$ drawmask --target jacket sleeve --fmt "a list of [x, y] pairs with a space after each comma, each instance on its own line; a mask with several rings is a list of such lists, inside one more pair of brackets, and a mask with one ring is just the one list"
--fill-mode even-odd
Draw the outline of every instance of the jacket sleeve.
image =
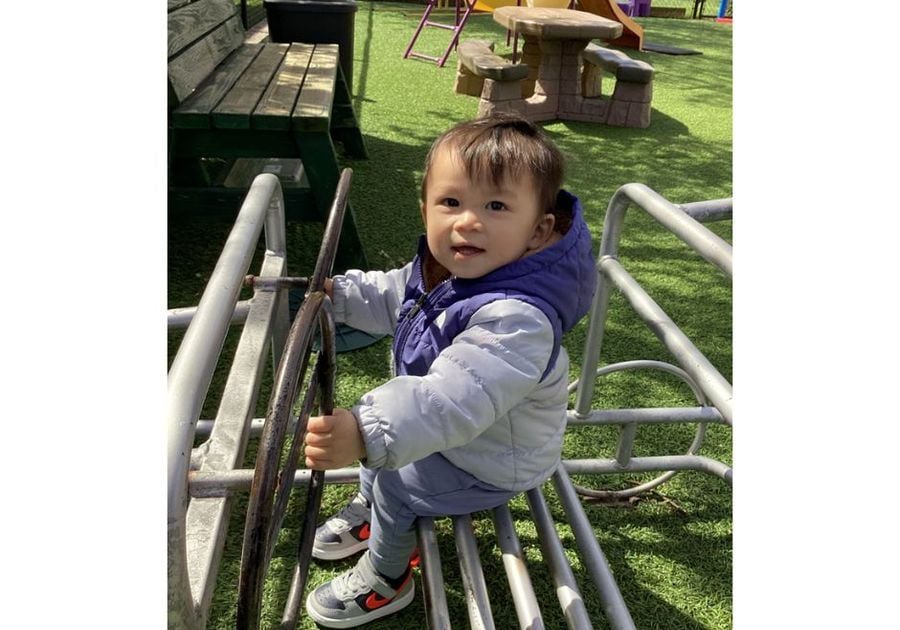
[[396, 469], [433, 453], [468, 444], [527, 396], [538, 384], [551, 356], [554, 341], [551, 323], [539, 309], [518, 300], [504, 299], [485, 305], [472, 316], [467, 327], [438, 355], [426, 376], [400, 376], [365, 394], [353, 409], [366, 445], [368, 467]]
[[411, 272], [412, 262], [402, 268], [386, 272], [380, 271], [363, 272], [358, 270], [349, 270], [343, 275], [334, 275], [332, 288], [335, 321], [372, 334], [393, 334], [405, 292], [405, 287]]

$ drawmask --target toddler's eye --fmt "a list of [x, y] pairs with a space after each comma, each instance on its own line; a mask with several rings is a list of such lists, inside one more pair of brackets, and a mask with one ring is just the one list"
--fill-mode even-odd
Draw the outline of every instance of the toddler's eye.
[[493, 201], [489, 202], [489, 209], [497, 211], [505, 209], [505, 204], [504, 206], [503, 202], [497, 201]]
[[445, 205], [449, 207], [455, 207], [459, 206], [459, 202], [457, 199], [453, 198], [444, 198], [441, 202], [442, 205]]

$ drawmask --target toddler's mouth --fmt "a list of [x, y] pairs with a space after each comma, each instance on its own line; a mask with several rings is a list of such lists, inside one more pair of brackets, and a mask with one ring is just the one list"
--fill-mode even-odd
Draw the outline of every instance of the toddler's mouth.
[[464, 245], [466, 246], [455, 246], [451, 248], [455, 253], [460, 255], [464, 257], [473, 256], [485, 251], [483, 249], [472, 246]]

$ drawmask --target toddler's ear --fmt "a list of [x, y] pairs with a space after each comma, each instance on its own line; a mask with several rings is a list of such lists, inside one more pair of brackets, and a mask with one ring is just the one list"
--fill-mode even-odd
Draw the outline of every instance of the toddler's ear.
[[420, 200], [420, 211], [423, 223], [423, 226], [426, 225], [426, 219], [425, 206], [424, 201]]
[[548, 241], [553, 232], [555, 224], [555, 215], [548, 213], [543, 215], [536, 225], [532, 236], [528, 244], [528, 249], [537, 249], [544, 246]]

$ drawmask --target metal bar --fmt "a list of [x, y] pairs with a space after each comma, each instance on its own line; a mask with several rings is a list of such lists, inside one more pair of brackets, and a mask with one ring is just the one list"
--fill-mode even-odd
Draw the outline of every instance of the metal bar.
[[691, 377], [711, 403], [719, 410], [728, 425], [732, 425], [732, 387], [713, 365], [615, 258], [604, 257], [599, 264], [602, 274], [607, 276], [621, 292], [635, 311], [644, 321], [656, 336], [672, 354], [679, 364]]
[[678, 205], [679, 208], [694, 219], [702, 223], [705, 223], [732, 219], [733, 209], [733, 198], [722, 199], [694, 202]]
[[417, 522], [417, 533], [419, 553], [422, 569], [422, 581], [427, 625], [430, 630], [447, 630], [451, 628], [442, 571], [442, 567], [435, 534], [433, 519], [429, 517], [418, 517]]
[[[239, 469], [230, 471], [214, 472], [194, 471], [189, 474], [190, 492], [191, 497], [219, 497], [250, 490], [253, 479], [254, 469]], [[349, 467], [325, 471], [325, 483], [354, 483], [359, 481], [359, 469]], [[291, 483], [295, 487], [307, 486], [310, 482], [312, 470], [306, 469], [299, 469], [294, 472]]]
[[607, 562], [565, 469], [560, 466], [551, 478], [561, 500], [579, 549], [582, 560], [587, 567], [600, 594], [601, 604], [613, 630], [632, 630], [636, 628]]
[[626, 466], [619, 465], [615, 460], [597, 459], [566, 459], [562, 462], [567, 472], [574, 474], [607, 474], [668, 471], [673, 470], [693, 470], [714, 475], [724, 480], [731, 485], [732, 481], [732, 468], [723, 462], [702, 456], [692, 455], [677, 455], [675, 456], [659, 456], [633, 457]]
[[635, 440], [637, 433], [637, 424], [633, 423], [628, 423], [621, 426], [616, 455], [616, 460], [618, 464], [622, 466], [626, 465], [631, 457]]
[[614, 195], [608, 207], [604, 222], [599, 258], [606, 256], [617, 257], [619, 241], [626, 211], [631, 201], [665, 227], [707, 261], [715, 265], [730, 278], [732, 274], [733, 250], [732, 246], [682, 210], [648, 187], [643, 184], [631, 183], [620, 187]]
[[[618, 247], [626, 211], [632, 202], [649, 214], [704, 258], [717, 266], [731, 277], [732, 259], [732, 247], [687, 213], [644, 185], [634, 183], [621, 186], [610, 200], [604, 221], [600, 251], [597, 261], [598, 271], [604, 258], [618, 256]], [[578, 384], [575, 407], [577, 414], [582, 418], [591, 411], [591, 401], [595, 387], [595, 379], [585, 375], [593, 375], [599, 363], [607, 315], [610, 290], [609, 283], [601, 272], [599, 276], [591, 312], [588, 334], [585, 343], [581, 377]], [[715, 200], [707, 203], [711, 212], [717, 208], [722, 209], [727, 205], [726, 201]], [[692, 212], [703, 213], [692, 204], [685, 204]]]
[[542, 630], [545, 626], [524, 558], [522, 550], [515, 530], [511, 513], [507, 503], [496, 508], [492, 512], [496, 535], [502, 555], [502, 560], [506, 573], [520, 628], [531, 630]]
[[403, 58], [406, 58], [410, 56], [418, 56], [417, 54], [412, 52], [412, 48], [423, 28], [430, 14], [434, 7], [435, 0], [428, 0], [425, 10], [413, 36], [408, 45], [404, 53]]
[[717, 423], [724, 424], [725, 420], [715, 407], [671, 407], [649, 408], [627, 408], [607, 410], [595, 410], [585, 417], [580, 417], [572, 410], [566, 411], [566, 419], [569, 426], [602, 425], [619, 425], [627, 423], [648, 424], [671, 423]]
[[[167, 325], [169, 330], [183, 329], [188, 327], [197, 311], [197, 307], [181, 307], [167, 310]], [[246, 321], [251, 305], [251, 301], [247, 300], [236, 302], [235, 308], [230, 320], [230, 324], [234, 325]]]
[[[276, 326], [276, 312], [279, 307], [277, 294], [259, 295], [254, 299], [240, 338], [223, 391], [213, 430], [208, 441], [204, 443], [205, 451], [199, 470], [204, 471], [228, 471], [240, 466], [244, 459], [249, 436], [248, 419], [255, 411], [267, 364], [267, 346]], [[186, 536], [188, 567], [192, 592], [198, 594], [201, 617], [205, 617], [211, 603], [225, 542], [232, 505], [229, 499], [190, 500], [186, 516]], [[277, 274], [286, 271], [285, 257], [266, 252], [261, 268], [264, 273]]]
[[448, 30], [455, 30], [456, 25], [452, 25], [444, 23], [428, 21], [424, 24], [427, 26]]
[[453, 516], [454, 534], [470, 621], [470, 627], [476, 630], [494, 630], [494, 624], [487, 590], [472, 527], [471, 514]]
[[187, 481], [194, 431], [237, 301], [242, 277], [246, 274], [264, 223], [266, 227], [267, 249], [284, 254], [285, 247], [284, 212], [280, 183], [274, 174], [262, 174], [255, 179], [251, 186], [186, 333], [168, 374], [168, 390], [166, 414], [167, 432], [167, 484], [168, 618], [171, 627], [192, 628], [202, 625], [196, 599], [191, 590], [187, 566], [186, 537], [186, 514], [189, 497]]
[[289, 277], [285, 276], [273, 277], [247, 275], [244, 280], [245, 286], [252, 287], [260, 291], [274, 291], [284, 289], [306, 289], [310, 283], [308, 277]]
[[[296, 627], [312, 554], [317, 521], [320, 509], [325, 480], [324, 471], [312, 471], [309, 485], [297, 553], [297, 558], [281, 624], [281, 630], [291, 630]], [[321, 384], [319, 412], [324, 415], [332, 415], [334, 410], [334, 392], [336, 357], [336, 343], [334, 319], [330, 300], [326, 296], [319, 317], [321, 332], [322, 347], [317, 365], [317, 379]], [[323, 244], [323, 249], [331, 250], [330, 258], [324, 259], [330, 276], [340, 225], [337, 232], [326, 230], [326, 236], [334, 239], [335, 248], [330, 248], [327, 240]], [[306, 423], [295, 432], [295, 443], [302, 442], [305, 434]], [[332, 215], [337, 214], [339, 219], [343, 213], [332, 208]], [[288, 483], [285, 475], [283, 483]]]
[[539, 488], [535, 488], [525, 494], [538, 535], [543, 557], [547, 563], [556, 588], [556, 594], [567, 623], [568, 627], [574, 630], [585, 630], [593, 627], [573, 572], [567, 560], [547, 504]]

